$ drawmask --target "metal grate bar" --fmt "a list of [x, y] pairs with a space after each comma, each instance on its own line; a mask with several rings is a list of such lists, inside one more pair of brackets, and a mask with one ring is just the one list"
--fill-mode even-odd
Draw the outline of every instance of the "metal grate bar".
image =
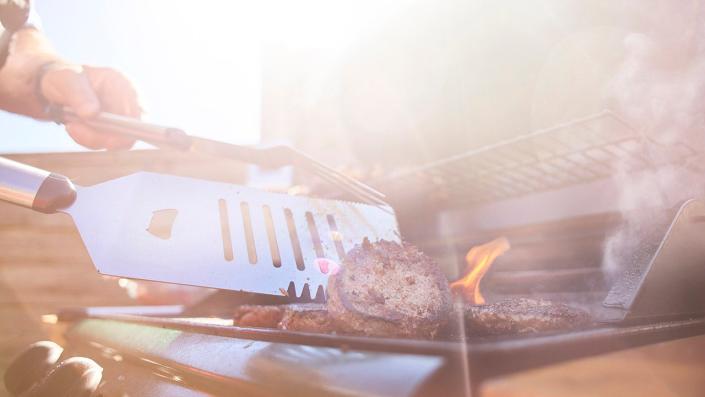
[[[406, 191], [405, 186], [414, 185], [417, 190], [434, 189], [443, 193], [438, 195], [447, 206], [470, 206], [493, 200], [514, 197], [556, 189], [608, 177], [619, 171], [627, 172], [674, 163], [689, 164], [689, 159], [700, 153], [684, 143], [666, 144], [655, 142], [640, 134], [610, 111], [604, 111], [595, 115], [515, 138], [398, 173], [377, 183], [388, 191]], [[665, 153], [657, 159], [649, 153], [649, 145], [661, 147]]]

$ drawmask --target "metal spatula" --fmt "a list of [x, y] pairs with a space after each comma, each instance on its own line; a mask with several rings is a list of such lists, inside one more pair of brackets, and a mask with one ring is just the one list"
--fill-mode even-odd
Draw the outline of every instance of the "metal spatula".
[[330, 261], [339, 262], [344, 253], [367, 238], [374, 242], [381, 239], [400, 241], [395, 215], [389, 206], [310, 198], [266, 192], [242, 186], [143, 172], [86, 187], [75, 187], [68, 178], [6, 159], [0, 158], [0, 199], [46, 213], [63, 212], [71, 215], [94, 264], [99, 273], [117, 276], [284, 296], [293, 290], [298, 297], [307, 289], [312, 296], [327, 285], [327, 278], [331, 270]]
[[204, 138], [188, 134], [179, 128], [146, 122], [133, 118], [106, 112], [102, 112], [89, 119], [81, 119], [70, 109], [51, 105], [48, 110], [49, 117], [60, 123], [78, 121], [101, 131], [129, 137], [140, 140], [160, 148], [199, 153], [251, 163], [262, 167], [275, 168], [287, 165], [295, 166], [317, 176], [336, 187], [342, 192], [346, 192], [357, 199], [367, 203], [385, 205], [383, 194], [364, 184], [315, 160], [309, 156], [289, 146], [284, 145], [264, 146], [244, 146]]

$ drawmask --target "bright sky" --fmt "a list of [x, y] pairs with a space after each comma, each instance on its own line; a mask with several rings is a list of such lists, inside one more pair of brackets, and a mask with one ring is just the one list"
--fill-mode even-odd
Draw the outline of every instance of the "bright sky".
[[[60, 53], [68, 59], [87, 64], [111, 66], [126, 73], [137, 86], [146, 112], [145, 119], [182, 128], [193, 134], [238, 143], [255, 143], [259, 139], [261, 82], [257, 6], [245, 1], [210, 1], [206, 2], [155, 0], [90, 0], [38, 0], [34, 3], [42, 19], [44, 30]], [[39, 122], [0, 111], [0, 152], [74, 151], [83, 149], [70, 139], [61, 126]]]

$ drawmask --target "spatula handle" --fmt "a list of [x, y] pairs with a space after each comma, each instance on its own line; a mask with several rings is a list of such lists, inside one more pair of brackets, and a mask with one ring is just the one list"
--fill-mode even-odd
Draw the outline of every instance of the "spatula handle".
[[23, 206], [44, 213], [52, 213], [69, 206], [75, 201], [76, 195], [75, 185], [67, 177], [4, 158], [0, 157], [0, 200]]

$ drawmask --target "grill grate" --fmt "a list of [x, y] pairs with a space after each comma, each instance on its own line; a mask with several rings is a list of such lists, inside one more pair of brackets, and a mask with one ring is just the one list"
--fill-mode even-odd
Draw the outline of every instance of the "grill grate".
[[[70, 341], [85, 343], [80, 341], [96, 341], [124, 355], [145, 356], [144, 341], [135, 346], [132, 339], [120, 339], [105, 331], [129, 324], [149, 327], [156, 332], [141, 334], [146, 337], [159, 338], [159, 332], [166, 330], [179, 330], [185, 335], [199, 335], [200, 355], [189, 355], [187, 359], [198, 357], [215, 357], [226, 343], [207, 343], [209, 337], [223, 337], [232, 338], [231, 346], [235, 349], [240, 341], [249, 340], [276, 345], [277, 349], [269, 348], [268, 357], [277, 352], [285, 355], [292, 347], [296, 355], [295, 359], [303, 364], [301, 346], [309, 346], [303, 354], [316, 356], [317, 363], [330, 360], [340, 365], [352, 361], [365, 363], [370, 373], [389, 370], [386, 363], [370, 353], [378, 353], [432, 356], [466, 360], [471, 383], [480, 382], [486, 379], [543, 366], [644, 345], [705, 334], [705, 319], [701, 317], [623, 326], [595, 326], [588, 329], [520, 336], [490, 337], [471, 337], [460, 340], [422, 340], [307, 333], [265, 328], [251, 328], [196, 322], [186, 318], [165, 318], [134, 315], [107, 314], [90, 316], [79, 320], [80, 326], [72, 328], [67, 337]], [[243, 350], [229, 357], [228, 364], [238, 363], [237, 367], [246, 365], [252, 357]], [[304, 364], [290, 368], [298, 374], [303, 370], [311, 371]], [[341, 349], [344, 354], [340, 354], [317, 350], [326, 348]], [[463, 370], [457, 362], [448, 369]], [[164, 361], [159, 357], [151, 357], [155, 361]], [[163, 354], [168, 355], [170, 350], [165, 350]], [[195, 368], [192, 364], [185, 368]], [[281, 363], [282, 357], [276, 357]]]
[[[449, 207], [463, 207], [586, 183], [622, 172], [628, 173], [675, 162], [688, 163], [698, 152], [683, 142], [662, 144], [642, 135], [610, 111], [603, 112], [554, 127], [532, 133], [394, 174], [375, 184], [384, 187], [387, 192], [402, 191], [408, 193], [410, 189], [416, 193], [440, 202]], [[659, 156], [652, 156], [650, 148], [659, 147]]]

